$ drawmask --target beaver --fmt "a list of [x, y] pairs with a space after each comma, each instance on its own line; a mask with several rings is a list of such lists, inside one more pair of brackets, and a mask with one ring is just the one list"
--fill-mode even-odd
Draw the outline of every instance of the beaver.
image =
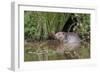
[[77, 33], [71, 32], [58, 32], [55, 34], [55, 38], [59, 40], [64, 42], [64, 46], [66, 49], [65, 50], [71, 51], [79, 48], [80, 46], [81, 39], [80, 38]]
[[[58, 49], [59, 51], [63, 51], [63, 52], [66, 56], [70, 55], [70, 58], [76, 58], [74, 57], [80, 58], [79, 54], [77, 52], [79, 49], [81, 45], [81, 40], [77, 33], [71, 32], [58, 32], [55, 34], [55, 38], [58, 40], [62, 41], [64, 45], [63, 44], [62, 48]], [[67, 58], [68, 58], [68, 57], [67, 56]]]

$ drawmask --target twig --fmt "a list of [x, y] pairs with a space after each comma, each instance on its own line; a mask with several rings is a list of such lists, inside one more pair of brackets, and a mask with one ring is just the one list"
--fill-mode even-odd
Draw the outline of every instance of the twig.
[[74, 22], [69, 28], [68, 31], [69, 33], [72, 27], [72, 26], [76, 25], [74, 24], [78, 22]]

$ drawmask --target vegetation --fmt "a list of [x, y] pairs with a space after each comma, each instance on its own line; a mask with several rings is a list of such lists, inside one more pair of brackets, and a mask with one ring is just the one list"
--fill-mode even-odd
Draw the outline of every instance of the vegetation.
[[[59, 60], [66, 59], [66, 57], [65, 56], [60, 54], [54, 53], [54, 50], [50, 49], [46, 47], [41, 48], [41, 44], [46, 44], [44, 43], [48, 41], [47, 39], [49, 34], [52, 33], [58, 32], [61, 31], [69, 17], [73, 14], [71, 13], [64, 13], [48, 12], [26, 11], [24, 13], [24, 36], [25, 42], [24, 49], [24, 60], [27, 61], [31, 61], [46, 60], [44, 57], [47, 55], [48, 56], [48, 60]], [[79, 21], [77, 26], [75, 26], [74, 31], [75, 32], [79, 34], [82, 40], [84, 40], [83, 42], [81, 48], [79, 52], [80, 56], [80, 59], [86, 58], [90, 58], [90, 14], [74, 13], [74, 15], [76, 15], [79, 17]], [[48, 49], [48, 53], [45, 55], [41, 53], [42, 52], [40, 51], [44, 49]], [[30, 42], [27, 42], [25, 41], [29, 41]], [[83, 39], [87, 39], [85, 40]], [[37, 52], [39, 53], [36, 53]]]

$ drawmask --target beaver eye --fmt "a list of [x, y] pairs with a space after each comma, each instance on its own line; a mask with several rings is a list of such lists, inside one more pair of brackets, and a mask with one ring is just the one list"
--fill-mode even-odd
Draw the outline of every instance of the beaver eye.
[[64, 35], [64, 31], [62, 34]]

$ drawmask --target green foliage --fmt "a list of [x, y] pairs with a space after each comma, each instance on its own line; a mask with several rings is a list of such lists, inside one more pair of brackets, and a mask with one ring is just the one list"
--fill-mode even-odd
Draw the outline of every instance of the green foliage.
[[[61, 31], [65, 23], [71, 14], [72, 13], [62, 13], [44, 12], [25, 11], [24, 14], [24, 25], [25, 23], [24, 28], [25, 39], [30, 39], [34, 40], [45, 39], [47, 38], [49, 33], [54, 32], [56, 32]], [[78, 15], [80, 19], [80, 22], [78, 26], [76, 26], [75, 31], [76, 32], [77, 32], [83, 36], [85, 34], [90, 34], [90, 14], [77, 14], [76, 12], [77, 17]]]
[[90, 39], [90, 14], [78, 14], [78, 15], [80, 18], [80, 20], [78, 24], [80, 25], [76, 26], [76, 28], [75, 32], [79, 33], [84, 40], [84, 38], [87, 39], [87, 38]]
[[69, 14], [63, 13], [59, 13], [45, 12], [37, 12], [29, 11], [25, 11], [24, 14], [24, 23], [25, 25], [24, 26], [25, 30], [24, 28], [25, 39], [36, 39], [34, 40], [38, 39], [42, 39], [47, 38], [48, 34], [52, 32], [54, 32], [61, 31], [61, 30], [63, 27], [65, 23], [69, 16]]

